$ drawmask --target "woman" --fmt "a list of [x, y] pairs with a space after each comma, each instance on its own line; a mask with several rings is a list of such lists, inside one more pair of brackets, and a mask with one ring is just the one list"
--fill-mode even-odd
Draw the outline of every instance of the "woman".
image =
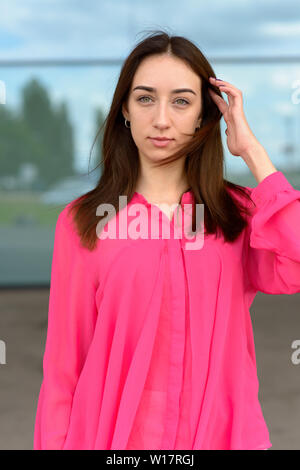
[[[250, 130], [243, 111], [242, 92], [229, 82], [217, 79], [208, 61], [194, 44], [182, 37], [171, 37], [160, 31], [148, 36], [135, 47], [123, 65], [106, 122], [102, 150], [102, 175], [95, 189], [68, 204], [59, 215], [56, 227], [52, 265], [47, 338], [43, 363], [43, 377], [36, 415], [34, 449], [266, 449], [272, 446], [258, 398], [258, 383], [252, 327], [249, 308], [258, 290], [272, 295], [300, 293], [300, 194], [274, 166], [263, 147]], [[232, 155], [242, 158], [258, 182], [256, 188], [242, 187], [224, 179], [220, 120], [223, 115], [226, 124], [227, 146]], [[155, 222], [170, 234], [151, 237], [150, 226]], [[205, 238], [200, 228], [196, 206], [204, 207]], [[186, 217], [190, 223], [188, 232], [178, 236]], [[174, 203], [183, 218], [175, 217]], [[127, 201], [119, 206], [119, 195]], [[185, 212], [185, 205], [193, 210]]]

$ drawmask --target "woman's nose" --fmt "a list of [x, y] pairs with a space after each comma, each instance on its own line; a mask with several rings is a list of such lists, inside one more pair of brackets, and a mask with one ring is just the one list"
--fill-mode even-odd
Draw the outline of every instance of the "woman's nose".
[[155, 125], [157, 125], [166, 126], [170, 124], [170, 120], [169, 113], [167, 107], [167, 105], [162, 103], [163, 104], [158, 105], [155, 111], [154, 121]]

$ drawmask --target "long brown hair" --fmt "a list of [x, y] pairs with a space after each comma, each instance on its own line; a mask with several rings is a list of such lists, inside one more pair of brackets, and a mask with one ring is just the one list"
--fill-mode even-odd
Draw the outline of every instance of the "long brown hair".
[[[205, 233], [218, 234], [220, 229], [227, 243], [234, 241], [248, 223], [242, 216], [242, 212], [249, 214], [247, 207], [231, 196], [227, 189], [235, 190], [252, 201], [250, 196], [244, 187], [224, 179], [223, 171], [224, 159], [220, 128], [220, 121], [222, 114], [210, 96], [208, 89], [212, 89], [222, 97], [219, 88], [209, 83], [209, 76], [216, 77], [213, 69], [201, 51], [189, 40], [180, 36], [172, 36], [161, 30], [156, 30], [137, 44], [123, 64], [108, 115], [97, 133], [93, 146], [104, 125], [104, 130], [101, 150], [102, 156], [99, 164], [102, 171], [96, 187], [73, 201], [70, 208], [76, 228], [81, 240], [81, 244], [91, 250], [95, 248], [98, 238], [96, 231], [96, 226], [102, 218], [107, 216], [96, 216], [96, 208], [103, 203], [111, 203], [114, 207], [117, 214], [119, 210], [119, 195], [126, 195], [129, 203], [134, 194], [139, 170], [139, 161], [138, 150], [132, 137], [131, 130], [124, 125], [124, 117], [122, 113], [122, 104], [127, 102], [133, 78], [142, 60], [151, 55], [168, 53], [185, 61], [201, 79], [202, 112], [200, 128], [196, 130], [187, 144], [172, 155], [157, 164], [163, 165], [180, 158], [185, 158], [185, 169], [188, 181], [196, 203], [205, 204]], [[194, 232], [200, 228], [196, 224], [195, 207], [193, 207], [192, 228]]]

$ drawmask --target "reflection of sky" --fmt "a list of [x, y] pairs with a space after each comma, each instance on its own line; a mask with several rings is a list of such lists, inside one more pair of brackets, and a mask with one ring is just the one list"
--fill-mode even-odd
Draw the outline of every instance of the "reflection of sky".
[[[299, 164], [300, 136], [300, 104], [292, 103], [293, 86], [300, 77], [300, 64], [226, 64], [212, 60], [219, 57], [276, 56], [296, 56], [300, 50], [300, 21], [298, 0], [263, 2], [256, 0], [236, 0], [204, 2], [190, 0], [183, 3], [176, 0], [164, 1], [113, 0], [108, 1], [48, 0], [41, 2], [30, 0], [22, 2], [11, 0], [1, 7], [0, 26], [0, 60], [60, 58], [115, 58], [123, 60], [133, 47], [150, 29], [163, 28], [172, 34], [182, 35], [196, 43], [211, 62], [217, 76], [231, 82], [243, 91], [245, 112], [251, 129], [267, 150], [274, 164], [283, 165], [287, 160], [284, 156], [282, 146], [288, 140], [296, 145]], [[66, 100], [69, 106], [70, 118], [75, 127], [77, 168], [87, 172], [89, 154], [95, 134], [94, 121], [94, 110], [100, 106], [106, 114], [109, 107], [121, 64], [119, 66], [69, 67], [0, 67], [0, 79], [6, 83], [6, 106], [17, 109], [19, 103], [20, 91], [26, 82], [34, 76], [46, 86], [54, 103]], [[226, 137], [224, 133], [224, 146], [226, 150], [226, 167], [228, 171], [247, 170], [245, 163], [227, 152]], [[286, 114], [291, 115], [290, 128], [286, 123]], [[222, 119], [223, 132], [226, 126]]]

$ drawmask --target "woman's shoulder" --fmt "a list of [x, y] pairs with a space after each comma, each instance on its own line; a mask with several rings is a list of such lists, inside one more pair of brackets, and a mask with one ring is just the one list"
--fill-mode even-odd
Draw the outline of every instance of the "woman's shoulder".
[[77, 230], [76, 225], [74, 218], [74, 212], [72, 209], [75, 203], [80, 198], [76, 198], [65, 205], [63, 209], [59, 213], [56, 224], [56, 229], [64, 232], [69, 239], [74, 241], [75, 243], [79, 244], [80, 238]]
[[64, 264], [72, 263], [72, 266], [80, 266], [82, 273], [85, 276], [89, 275], [97, 284], [98, 280], [98, 267], [96, 250], [92, 251], [88, 250], [81, 242], [81, 238], [77, 229], [77, 226], [74, 219], [74, 215], [71, 209], [78, 198], [66, 204], [64, 208], [59, 213], [56, 225], [55, 234], [55, 242], [59, 249], [58, 253], [62, 255], [64, 260]]

